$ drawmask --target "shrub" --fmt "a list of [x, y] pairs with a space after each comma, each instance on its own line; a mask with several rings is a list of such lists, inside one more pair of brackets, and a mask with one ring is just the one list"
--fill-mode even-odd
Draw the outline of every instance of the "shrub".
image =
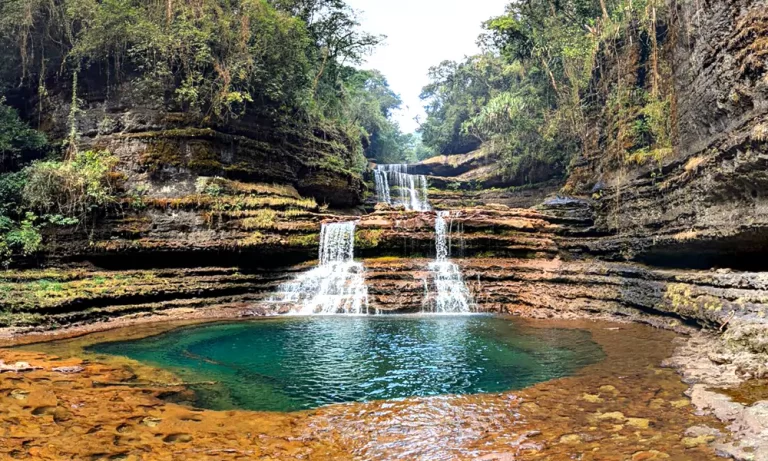
[[22, 199], [22, 195], [26, 182], [26, 171], [12, 173], [0, 174], [0, 215], [11, 216], [17, 216], [21, 214], [20, 210]]
[[42, 239], [39, 228], [35, 223], [37, 218], [33, 213], [27, 212], [23, 220], [18, 224], [6, 216], [0, 214], [0, 265], [5, 266], [9, 265], [14, 254], [25, 256], [29, 256], [40, 250]]
[[27, 182], [23, 190], [24, 203], [31, 208], [47, 214], [56, 214], [83, 221], [98, 208], [102, 208], [117, 202], [116, 195], [120, 185], [120, 177], [114, 171], [119, 159], [109, 153], [88, 151], [77, 154], [70, 162], [52, 161], [38, 161], [26, 168]]

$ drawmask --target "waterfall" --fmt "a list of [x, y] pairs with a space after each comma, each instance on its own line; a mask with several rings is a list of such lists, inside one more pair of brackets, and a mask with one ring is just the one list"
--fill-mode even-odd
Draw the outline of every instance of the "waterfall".
[[378, 168], [381, 166], [377, 166], [374, 170], [375, 189], [377, 196], [377, 201], [383, 203], [391, 204], [391, 199], [390, 192], [387, 175], [386, 171]]
[[300, 308], [292, 312], [303, 315], [322, 314], [368, 314], [368, 292], [365, 281], [363, 264], [353, 261], [354, 254], [355, 222], [322, 224], [320, 239], [319, 265], [307, 272], [301, 274], [294, 280], [280, 286], [279, 291], [283, 294], [282, 299], [272, 299], [272, 301], [295, 304]]
[[435, 226], [436, 242], [436, 259], [428, 265], [435, 288], [435, 292], [431, 310], [437, 313], [469, 313], [471, 309], [471, 296], [467, 287], [463, 280], [460, 269], [457, 264], [450, 262], [450, 245], [445, 217], [450, 217], [449, 211], [439, 211], [436, 216]]
[[[408, 174], [408, 164], [386, 164], [384, 165], [377, 165], [374, 170], [374, 177], [377, 196], [377, 201], [394, 205], [403, 205], [407, 210], [420, 211], [429, 211], [430, 207], [428, 202], [427, 181], [425, 175], [418, 175]], [[397, 199], [391, 197], [395, 193], [397, 194]]]

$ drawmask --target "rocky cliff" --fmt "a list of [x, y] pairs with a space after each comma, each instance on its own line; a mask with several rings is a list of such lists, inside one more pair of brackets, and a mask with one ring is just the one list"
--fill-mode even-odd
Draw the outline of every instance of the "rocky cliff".
[[[668, 89], [672, 97], [671, 115], [673, 128], [672, 149], [659, 160], [642, 165], [618, 161], [606, 151], [606, 144], [598, 142], [574, 162], [567, 186], [568, 190], [595, 195], [597, 228], [616, 236], [610, 244], [618, 250], [621, 246], [628, 257], [652, 263], [688, 267], [733, 267], [765, 269], [760, 256], [766, 253], [766, 178], [764, 174], [768, 152], [768, 74], [766, 70], [765, 38], [768, 33], [768, 10], [764, 2], [726, 0], [693, 4], [669, 3], [669, 29], [665, 31], [662, 64], [669, 70]], [[637, 81], [650, 70], [649, 66], [629, 50], [630, 60]], [[605, 122], [597, 118], [595, 140], [612, 137]]]
[[[569, 315], [574, 312], [620, 315], [669, 326], [690, 323], [710, 327], [762, 324], [768, 280], [761, 271], [766, 250], [764, 196], [768, 92], [763, 46], [768, 18], [764, 4], [742, 1], [718, 1], [700, 5], [672, 4], [661, 55], [670, 76], [665, 91], [673, 96], [674, 148], [660, 163], [619, 162], [608, 147], [611, 135], [604, 114], [594, 114], [595, 143], [574, 161], [565, 183], [545, 175], [533, 186], [520, 185], [500, 174], [495, 160], [482, 151], [427, 160], [413, 167], [411, 172], [430, 176], [430, 200], [437, 209], [453, 209], [450, 232], [453, 257], [459, 262], [480, 309], [535, 315]], [[372, 306], [383, 311], [421, 309], [426, 262], [434, 255], [434, 214], [385, 209], [364, 215], [362, 210], [349, 210], [363, 201], [367, 186], [349, 167], [353, 156], [341, 133], [319, 127], [309, 131], [297, 128], [296, 122], [271, 123], [247, 117], [221, 125], [162, 111], [146, 101], [131, 99], [130, 85], [107, 95], [88, 89], [87, 78], [81, 94], [86, 103], [78, 120], [83, 145], [112, 150], [120, 159], [128, 193], [119, 210], [101, 218], [87, 233], [80, 229], [48, 235], [48, 263], [60, 267], [51, 272], [3, 273], [5, 300], [12, 307], [5, 323], [36, 324], [52, 319], [59, 323], [206, 303], [235, 303], [252, 313], [271, 311], [258, 303], [316, 257], [321, 222], [357, 219], [356, 254], [366, 259]], [[636, 45], [627, 45], [624, 56], [639, 82], [648, 67]], [[46, 118], [49, 131], [56, 133], [70, 108], [63, 101]]]

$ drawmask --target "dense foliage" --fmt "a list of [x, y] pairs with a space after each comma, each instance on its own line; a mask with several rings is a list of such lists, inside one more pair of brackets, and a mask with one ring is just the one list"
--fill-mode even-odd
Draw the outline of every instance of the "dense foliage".
[[0, 265], [7, 265], [13, 256], [30, 256], [40, 250], [42, 241], [41, 230], [47, 226], [86, 226], [92, 217], [117, 204], [117, 198], [123, 177], [116, 173], [117, 158], [106, 152], [78, 152], [69, 161], [53, 160], [39, 160], [33, 162], [19, 171], [0, 174]]
[[[106, 82], [108, 89], [129, 81], [136, 100], [199, 116], [203, 122], [223, 123], [247, 113], [277, 123], [299, 123], [310, 133], [314, 126], [331, 126], [359, 144], [367, 138], [398, 137], [399, 129], [386, 120], [358, 120], [360, 106], [377, 99], [384, 119], [399, 101], [377, 72], [361, 74], [352, 68], [383, 38], [360, 31], [355, 12], [341, 0], [15, 0], [0, 3], [0, 49], [7, 50], [0, 65], [0, 89], [23, 89], [22, 100], [35, 100], [42, 110], [50, 89], [72, 81], [73, 104], [77, 102], [77, 86]], [[347, 169], [359, 168], [362, 161], [345, 159]], [[387, 150], [383, 155], [398, 156]]]
[[0, 96], [0, 172], [15, 169], [23, 162], [28, 159], [37, 157], [43, 154], [47, 147], [46, 137], [40, 132], [29, 127], [19, 116], [16, 110], [5, 104]]
[[[528, 0], [509, 4], [505, 15], [489, 20], [479, 41], [485, 51], [462, 62], [444, 62], [430, 70], [431, 83], [424, 88], [422, 98], [426, 101], [428, 118], [421, 128], [425, 144], [441, 153], [465, 153], [483, 144], [501, 157], [509, 175], [530, 181], [565, 172], [570, 157], [587, 147], [592, 135], [587, 120], [596, 113], [609, 123], [605, 148], [620, 162], [644, 163], [648, 158], [659, 159], [670, 151], [670, 99], [661, 86], [665, 70], [659, 59], [661, 32], [662, 3], [657, 0], [571, 1]], [[631, 63], [632, 53], [625, 49], [640, 41], [639, 59]]]

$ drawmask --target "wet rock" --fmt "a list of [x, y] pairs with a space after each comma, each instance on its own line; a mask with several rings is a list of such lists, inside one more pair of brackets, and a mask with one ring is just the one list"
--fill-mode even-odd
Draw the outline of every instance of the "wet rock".
[[591, 403], [598, 403], [603, 401], [603, 399], [598, 395], [594, 394], [590, 394], [584, 393], [586, 394], [582, 394], [581, 399]]
[[728, 396], [708, 390], [707, 386], [702, 384], [695, 384], [690, 391], [691, 401], [693, 405], [702, 410], [709, 411], [722, 421], [732, 421], [738, 417], [742, 412], [743, 406], [732, 401]]
[[637, 452], [633, 454], [631, 460], [634, 461], [646, 461], [667, 459], [671, 457], [667, 454], [656, 450], [650, 450], [644, 451]]
[[135, 430], [133, 426], [129, 424], [120, 424], [116, 429], [117, 432], [121, 434], [133, 432]]
[[600, 393], [609, 393], [615, 395], [619, 394], [618, 393], [617, 388], [612, 385], [604, 385], [599, 388]]
[[80, 373], [84, 371], [84, 368], [80, 366], [64, 366], [62, 367], [55, 367], [51, 370], [55, 372], [69, 374]]
[[32, 410], [32, 415], [37, 416], [43, 416], [50, 415], [52, 416], [55, 412], [57, 408], [58, 407], [52, 406], [44, 406], [40, 407], [37, 407]]
[[42, 367], [30, 365], [28, 362], [19, 361], [14, 364], [5, 364], [4, 361], [0, 360], [0, 373], [9, 372], [26, 372], [43, 369]]
[[561, 443], [568, 444], [575, 444], [579, 443], [583, 440], [582, 439], [581, 435], [577, 434], [565, 434], [559, 438], [559, 442]]
[[687, 448], [693, 448], [698, 446], [707, 444], [715, 440], [715, 436], [709, 435], [701, 435], [696, 437], [684, 437], [681, 441], [683, 445]]
[[148, 427], [153, 428], [158, 426], [162, 421], [160, 418], [152, 417], [146, 417], [142, 419], [141, 424]]
[[741, 430], [755, 434], [764, 435], [768, 436], [768, 401], [760, 401], [744, 409], [741, 418]]
[[648, 429], [650, 425], [650, 420], [646, 418], [639, 418], [631, 417], [627, 419], [626, 424], [635, 428], [642, 429]]
[[686, 429], [685, 435], [689, 437], [698, 437], [704, 435], [714, 436], [717, 437], [722, 435], [720, 431], [714, 428], [706, 426], [694, 426]]
[[10, 397], [17, 400], [26, 400], [29, 393], [29, 391], [20, 389], [13, 389], [9, 394]]
[[625, 416], [622, 412], [614, 411], [616, 412], [598, 413], [594, 414], [598, 420], [608, 420], [623, 421], [627, 418]]
[[170, 443], [186, 443], [190, 442], [194, 439], [190, 434], [182, 433], [175, 433], [167, 435], [163, 438], [163, 442]]

